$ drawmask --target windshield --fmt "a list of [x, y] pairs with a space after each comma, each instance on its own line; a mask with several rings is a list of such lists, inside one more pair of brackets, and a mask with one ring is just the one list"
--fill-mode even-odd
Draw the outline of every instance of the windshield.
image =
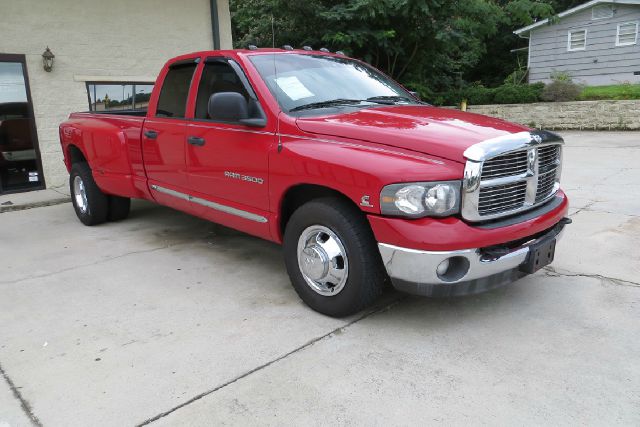
[[289, 54], [275, 54], [271, 55], [253, 55], [249, 58], [284, 111], [295, 111], [307, 108], [313, 109], [339, 105], [359, 105], [368, 106], [382, 103], [387, 104], [398, 102], [417, 102], [411, 94], [390, 78], [363, 63], [346, 58], [323, 55]]

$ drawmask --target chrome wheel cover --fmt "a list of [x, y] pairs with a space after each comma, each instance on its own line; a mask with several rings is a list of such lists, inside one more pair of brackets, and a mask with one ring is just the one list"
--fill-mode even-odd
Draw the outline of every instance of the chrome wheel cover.
[[297, 250], [298, 263], [300, 271], [307, 284], [317, 293], [324, 296], [331, 296], [336, 295], [342, 291], [348, 278], [349, 265], [346, 250], [340, 239], [333, 231], [326, 227], [318, 225], [314, 225], [305, 229], [301, 234], [298, 241]]
[[85, 186], [83, 181], [80, 176], [75, 176], [73, 182], [73, 195], [75, 199], [76, 205], [82, 214], [86, 214], [88, 211], [88, 204]]

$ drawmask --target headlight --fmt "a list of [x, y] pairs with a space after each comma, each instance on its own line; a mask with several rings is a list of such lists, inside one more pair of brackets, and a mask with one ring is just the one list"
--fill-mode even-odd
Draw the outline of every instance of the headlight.
[[428, 216], [439, 217], [454, 215], [460, 211], [460, 195], [461, 181], [444, 181], [442, 182], [429, 182], [394, 184], [384, 187], [381, 193], [381, 214], [417, 218]]

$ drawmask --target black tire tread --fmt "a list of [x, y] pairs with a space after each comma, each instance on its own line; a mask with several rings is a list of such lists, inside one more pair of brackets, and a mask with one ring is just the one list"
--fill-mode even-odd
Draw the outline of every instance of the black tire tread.
[[[77, 215], [81, 222], [88, 226], [94, 226], [106, 222], [109, 210], [108, 201], [108, 196], [103, 193], [97, 185], [93, 177], [90, 166], [85, 162], [78, 162], [73, 164], [70, 173], [70, 189], [72, 196], [72, 202]], [[82, 178], [85, 188], [89, 208], [87, 213], [82, 214], [76, 204], [75, 197], [73, 197], [73, 180], [77, 174]]]
[[[384, 286], [386, 275], [374, 236], [366, 219], [361, 211], [351, 203], [340, 198], [328, 197], [313, 200], [297, 209], [293, 214], [287, 225], [285, 232], [285, 261], [295, 289], [301, 299], [314, 309], [324, 314], [334, 317], [343, 317], [356, 313], [369, 306], [382, 294]], [[335, 227], [329, 227], [340, 234], [345, 232], [351, 236], [340, 236], [349, 253], [350, 269], [350, 276], [346, 286], [339, 295], [331, 297], [324, 297], [314, 293], [308, 286], [302, 277], [297, 264], [297, 242], [299, 235], [298, 230], [306, 228], [312, 222], [319, 223], [313, 218], [325, 218], [340, 225], [345, 230], [336, 230]], [[345, 301], [339, 301], [349, 286], [354, 287], [358, 290]], [[351, 279], [357, 279], [360, 274], [359, 283], [353, 283]]]
[[125, 219], [129, 216], [131, 203], [131, 199], [129, 198], [111, 195], [112, 196], [108, 196], [108, 202], [109, 206], [108, 215], [108, 221], [120, 221]]

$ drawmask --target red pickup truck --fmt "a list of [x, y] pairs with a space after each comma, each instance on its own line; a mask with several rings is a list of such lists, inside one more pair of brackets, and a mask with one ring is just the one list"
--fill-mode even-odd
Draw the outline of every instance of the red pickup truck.
[[379, 296], [388, 278], [397, 290], [427, 296], [450, 296], [477, 293], [508, 283], [546, 266], [553, 260], [556, 242], [567, 222], [568, 199], [559, 187], [563, 139], [554, 134], [483, 116], [432, 107], [371, 66], [340, 54], [307, 50], [251, 49], [197, 52], [172, 59], [161, 69], [147, 110], [106, 113], [74, 113], [60, 127], [60, 139], [70, 177], [73, 205], [80, 220], [88, 226], [127, 217], [131, 198], [147, 199], [284, 245], [285, 264], [297, 294], [313, 309], [331, 316], [346, 316], [368, 306]]

